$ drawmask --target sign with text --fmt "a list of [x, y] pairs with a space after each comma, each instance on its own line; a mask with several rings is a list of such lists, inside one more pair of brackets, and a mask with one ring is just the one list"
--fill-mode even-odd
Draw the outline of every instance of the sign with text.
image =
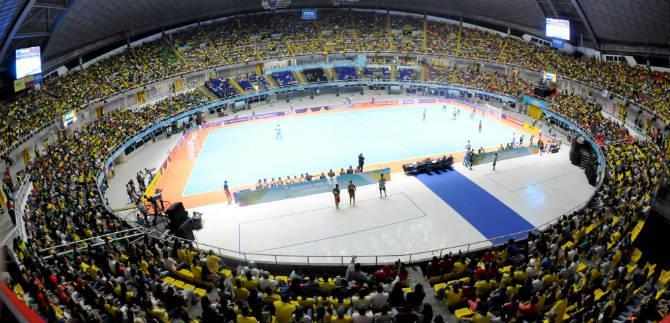
[[315, 20], [317, 17], [316, 10], [310, 9], [303, 9], [302, 12], [302, 19], [309, 20]]
[[552, 41], [552, 47], [559, 49], [563, 49], [564, 47], [564, 40], [557, 38], [553, 38]]

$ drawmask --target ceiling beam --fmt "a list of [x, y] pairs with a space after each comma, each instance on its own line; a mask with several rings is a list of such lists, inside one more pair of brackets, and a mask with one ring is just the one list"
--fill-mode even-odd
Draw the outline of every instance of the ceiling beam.
[[554, 18], [560, 18], [556, 9], [552, 2], [552, 0], [545, 0], [545, 1], [549, 7]]
[[37, 0], [30, 0], [26, 2], [26, 3], [20, 13], [14, 21], [7, 36], [4, 40], [0, 49], [0, 59], [4, 59], [5, 55], [17, 32], [21, 26], [23, 22], [28, 15]]
[[589, 35], [594, 44], [595, 49], [599, 50], [600, 46], [598, 41], [592, 28], [590, 23], [587, 18], [582, 9], [581, 6], [577, 0], [571, 0], [572, 4], [586, 28]]
[[61, 4], [49, 3], [36, 2], [33, 6], [33, 8], [53, 9], [62, 10], [66, 9], [66, 7], [67, 7], [65, 3]]
[[38, 37], [50, 37], [50, 33], [46, 31], [38, 31], [34, 32], [23, 32], [17, 33], [15, 34], [13, 39], [31, 38]]

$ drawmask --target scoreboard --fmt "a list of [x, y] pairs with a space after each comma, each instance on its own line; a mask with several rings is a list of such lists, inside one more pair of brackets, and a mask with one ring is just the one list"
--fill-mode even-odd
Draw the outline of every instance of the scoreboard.
[[261, 6], [266, 10], [284, 9], [285, 8], [289, 5], [291, 4], [292, 0], [261, 0]]

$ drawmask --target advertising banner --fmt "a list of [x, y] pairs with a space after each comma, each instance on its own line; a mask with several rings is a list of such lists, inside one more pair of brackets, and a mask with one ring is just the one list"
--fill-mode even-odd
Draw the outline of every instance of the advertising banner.
[[345, 190], [350, 181], [357, 186], [361, 186], [373, 184], [377, 184], [383, 173], [386, 180], [390, 182], [390, 168], [386, 168], [384, 169], [378, 170], [359, 173], [349, 174], [338, 176], [337, 175], [336, 180], [342, 190]]
[[378, 101], [368, 102], [354, 103], [353, 106], [355, 108], [364, 107], [379, 106], [398, 105], [399, 101], [397, 100], [391, 100], [389, 101]]
[[323, 179], [312, 181], [280, 186], [235, 193], [235, 200], [240, 203], [240, 206], [244, 206], [293, 198], [328, 192], [332, 190], [333, 186], [328, 179]]
[[538, 128], [527, 123], [524, 123], [524, 128], [528, 129], [536, 133], [539, 133], [539, 128]]
[[[162, 171], [159, 169], [154, 177], [151, 181], [146, 190], [144, 194], [144, 196], [150, 197], [154, 194], [157, 183], [159, 182], [162, 176]], [[147, 201], [143, 196], [142, 199], [143, 203], [147, 203]]]
[[536, 119], [540, 119], [542, 110], [540, 107], [533, 104], [529, 104], [528, 107], [528, 115], [533, 118]]
[[239, 203], [241, 207], [255, 204], [311, 195], [316, 194], [331, 192], [336, 182], [339, 183], [342, 194], [346, 194], [346, 187], [350, 180], [357, 186], [376, 184], [383, 173], [387, 180], [390, 180], [390, 169], [386, 168], [379, 170], [338, 176], [334, 179], [328, 178], [299, 183], [259, 189], [242, 191], [235, 193], [235, 201]]
[[509, 116], [504, 114], [503, 113], [502, 118], [507, 120], [511, 122], [520, 126], [524, 126], [524, 122], [511, 116]]
[[524, 97], [523, 104], [526, 105], [532, 105], [545, 109], [547, 108], [547, 102], [530, 96], [525, 95]]

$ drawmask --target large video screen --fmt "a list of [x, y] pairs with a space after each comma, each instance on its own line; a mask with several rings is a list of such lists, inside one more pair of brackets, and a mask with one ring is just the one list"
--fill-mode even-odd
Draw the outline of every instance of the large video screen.
[[548, 81], [555, 82], [556, 82], [557, 78], [557, 76], [555, 72], [550, 72], [544, 71], [543, 74], [543, 79]]
[[19, 79], [25, 76], [37, 74], [42, 72], [41, 68], [41, 64], [40, 47], [36, 46], [37, 47], [33, 47], [18, 49], [16, 51], [16, 78]]
[[67, 128], [69, 126], [77, 121], [76, 112], [76, 110], [72, 110], [68, 112], [66, 112], [63, 116], [62, 114], [63, 127]]
[[546, 27], [545, 34], [547, 37], [558, 38], [566, 40], [570, 40], [570, 21], [562, 19], [546, 18]]

